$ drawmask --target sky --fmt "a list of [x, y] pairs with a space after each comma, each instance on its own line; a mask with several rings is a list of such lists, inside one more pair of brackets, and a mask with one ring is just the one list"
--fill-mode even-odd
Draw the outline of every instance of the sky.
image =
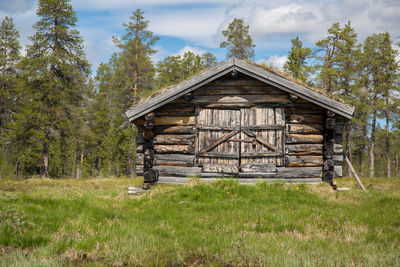
[[[305, 46], [315, 48], [315, 42], [325, 37], [327, 30], [333, 22], [339, 22], [342, 26], [349, 21], [358, 34], [358, 40], [362, 41], [372, 33], [389, 32], [394, 42], [398, 42], [400, 38], [400, 0], [241, 0], [237, 1], [233, 0], [71, 0], [71, 4], [77, 13], [78, 22], [76, 27], [80, 32], [84, 42], [84, 47], [88, 59], [94, 71], [101, 62], [107, 62], [113, 52], [118, 51], [112, 41], [112, 36], [122, 36], [125, 32], [122, 24], [129, 21], [129, 17], [136, 8], [144, 11], [144, 16], [149, 22], [149, 30], [161, 38], [154, 47], [158, 51], [152, 58], [154, 64], [168, 56], [182, 54], [188, 50], [198, 54], [205, 52], [212, 52], [220, 62], [226, 59], [226, 49], [218, 48], [223, 39], [221, 32], [235, 18], [242, 18], [250, 27], [250, 33], [256, 46], [254, 61], [259, 63], [267, 62], [281, 69], [287, 58], [287, 54], [291, 46], [291, 39], [299, 36]], [[0, 0], [0, 17], [1, 21], [5, 16], [11, 16], [21, 36], [20, 40], [23, 47], [30, 43], [28, 37], [34, 34], [32, 26], [38, 19], [36, 12], [38, 0]]]

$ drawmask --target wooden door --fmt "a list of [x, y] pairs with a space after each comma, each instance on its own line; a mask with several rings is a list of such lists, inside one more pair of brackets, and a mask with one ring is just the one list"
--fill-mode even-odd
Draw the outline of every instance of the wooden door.
[[198, 149], [197, 153], [198, 157], [198, 166], [202, 166], [202, 172], [231, 173], [231, 174], [238, 173], [240, 162], [240, 142], [231, 142], [240, 138], [240, 119], [241, 111], [238, 109], [214, 109], [202, 108], [204, 109], [199, 109], [197, 117], [198, 143]]
[[254, 107], [252, 108], [241, 109], [241, 130], [240, 139], [242, 140], [241, 145], [241, 156], [240, 154], [241, 168], [242, 172], [276, 172], [276, 166], [282, 166], [283, 148], [283, 131], [284, 127], [283, 108]]

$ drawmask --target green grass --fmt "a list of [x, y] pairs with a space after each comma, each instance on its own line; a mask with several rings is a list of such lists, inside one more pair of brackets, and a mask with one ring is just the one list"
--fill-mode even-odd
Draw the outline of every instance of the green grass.
[[53, 180], [0, 181], [0, 266], [44, 266], [87, 265], [91, 266], [106, 265], [168, 265], [218, 265], [321, 266], [400, 266], [400, 179], [363, 179], [369, 194], [364, 194], [352, 179], [338, 180], [339, 186], [349, 186], [351, 191], [333, 192], [326, 183], [316, 185], [276, 184], [259, 183], [254, 186], [238, 184], [235, 180], [223, 180], [212, 183], [202, 183], [194, 179], [184, 186], [158, 185], [140, 196], [127, 196], [127, 186], [140, 186], [140, 179], [109, 179]]

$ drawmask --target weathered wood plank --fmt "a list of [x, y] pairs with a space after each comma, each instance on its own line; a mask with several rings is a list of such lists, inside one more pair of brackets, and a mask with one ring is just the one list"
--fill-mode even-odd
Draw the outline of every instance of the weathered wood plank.
[[193, 176], [199, 173], [201, 173], [201, 168], [197, 167], [183, 167], [165, 166], [154, 166], [153, 168], [159, 171], [160, 175], [169, 175], [182, 177]]
[[218, 95], [261, 95], [265, 94], [274, 95], [287, 95], [287, 93], [281, 90], [274, 87], [263, 84], [253, 85], [232, 85], [223, 84], [219, 85], [207, 85], [200, 88], [193, 92], [195, 96]]
[[278, 174], [277, 172], [277, 177], [288, 178], [297, 178], [318, 177], [322, 177], [322, 167], [279, 167], [277, 168]]
[[239, 154], [230, 153], [220, 152], [199, 152], [199, 156], [206, 157], [226, 158], [239, 159]]
[[221, 137], [215, 141], [213, 142], [209, 145], [203, 148], [200, 152], [201, 153], [206, 152], [212, 149], [225, 141], [239, 132], [240, 131], [236, 130], [225, 134]]
[[286, 134], [286, 143], [290, 144], [295, 143], [322, 143], [323, 141], [323, 135], [319, 135], [311, 134], [307, 135], [297, 134]]
[[195, 127], [196, 126], [169, 126], [171, 125], [158, 126], [156, 125], [154, 130], [155, 134], [193, 134], [196, 132]]
[[247, 130], [243, 130], [243, 132], [247, 134], [252, 137], [253, 137], [259, 142], [271, 149], [277, 152], [282, 152], [279, 149], [265, 140], [258, 135], [251, 131]]
[[292, 123], [309, 124], [321, 124], [323, 119], [323, 116], [321, 115], [305, 115], [293, 114], [295, 115], [290, 115], [286, 116], [286, 119], [287, 123]]
[[154, 144], [162, 144], [181, 145], [188, 145], [192, 144], [194, 145], [195, 140], [195, 136], [194, 134], [188, 135], [176, 135], [165, 134], [161, 135], [156, 135], [154, 138]]
[[287, 127], [286, 129], [288, 133], [299, 134], [322, 134], [323, 128], [322, 124], [290, 124], [290, 123], [285, 126]]
[[202, 172], [222, 173], [239, 173], [238, 166], [230, 165], [224, 165], [208, 164], [204, 164], [204, 165], [202, 168]]
[[155, 145], [154, 148], [157, 154], [166, 154], [173, 153], [190, 154], [194, 154], [194, 146], [192, 145]]
[[320, 94], [284, 78], [260, 68], [241, 60], [235, 60], [234, 64], [236, 65], [239, 71], [252, 77], [281, 89], [289, 93], [299, 96], [299, 97], [316, 104], [341, 115], [347, 118], [351, 118], [354, 112], [354, 108], [341, 103], [321, 94]]
[[322, 155], [323, 151], [323, 147], [322, 144], [287, 144], [285, 148], [286, 148], [286, 153], [289, 155]]
[[280, 152], [242, 152], [241, 155], [242, 158], [255, 158], [272, 157], [277, 157], [282, 155], [282, 153]]
[[156, 109], [161, 106], [178, 98], [218, 78], [232, 71], [234, 63], [232, 59], [217, 65], [207, 71], [195, 76], [190, 79], [183, 82], [174, 87], [169, 90], [162, 93], [126, 111], [126, 115], [130, 121], [131, 121], [151, 111]]
[[221, 95], [211, 95], [209, 96], [197, 96], [193, 97], [192, 102], [195, 103], [250, 103], [281, 103], [287, 100], [287, 97], [284, 95], [237, 95], [233, 96]]
[[322, 166], [323, 164], [323, 157], [321, 156], [288, 156], [289, 162], [289, 167], [313, 167]]
[[194, 162], [195, 156], [193, 155], [170, 154], [156, 154], [155, 157], [156, 166], [185, 166], [190, 167], [194, 166]]
[[191, 116], [195, 115], [194, 109], [196, 108], [193, 106], [182, 106], [176, 105], [172, 106], [168, 105], [169, 106], [160, 107], [162, 108], [156, 110], [156, 115], [161, 117], [164, 116], [172, 116], [170, 115], [179, 116]]
[[161, 117], [157, 117], [155, 120], [155, 125], [184, 125], [182, 126], [189, 125], [195, 125], [195, 116], [180, 116], [182, 117], [176, 116], [165, 116]]
[[242, 172], [258, 172], [271, 173], [275, 173], [277, 172], [276, 165], [275, 163], [253, 163], [249, 164], [243, 164], [241, 167]]

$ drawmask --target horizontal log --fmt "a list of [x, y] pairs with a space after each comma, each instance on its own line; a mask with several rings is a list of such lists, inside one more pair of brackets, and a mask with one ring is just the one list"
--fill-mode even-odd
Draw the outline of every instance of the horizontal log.
[[303, 134], [321, 134], [323, 129], [323, 128], [322, 124], [290, 124], [290, 123], [286, 125], [286, 130], [288, 133]]
[[204, 125], [199, 125], [196, 127], [200, 130], [215, 130], [219, 131], [224, 130], [230, 131], [235, 130], [240, 130], [240, 126], [220, 126]]
[[286, 115], [286, 119], [287, 123], [292, 123], [311, 124], [322, 124], [322, 120], [323, 116], [321, 115], [308, 115], [294, 114], [292, 115]]
[[241, 170], [243, 173], [246, 172], [257, 172], [272, 173], [277, 173], [276, 164], [269, 163], [271, 164], [265, 163], [253, 163], [251, 164], [244, 164], [241, 166]]
[[194, 116], [195, 114], [195, 107], [193, 106], [186, 107], [184, 106], [169, 106], [167, 107], [161, 107], [161, 108], [156, 110], [156, 115], [159, 116], [172, 116], [170, 115], [179, 116]]
[[334, 144], [334, 149], [333, 147], [334, 155], [342, 155], [343, 153], [343, 145], [341, 144]]
[[322, 177], [322, 167], [277, 167], [277, 176], [283, 178], [299, 178], [318, 177]]
[[238, 173], [238, 166], [228, 165], [221, 165], [209, 164], [205, 164], [202, 169], [202, 172], [228, 173]]
[[334, 169], [334, 177], [338, 177], [339, 178], [343, 177], [343, 167], [341, 166], [335, 166]]
[[204, 152], [200, 153], [199, 151], [199, 156], [204, 157], [221, 158], [228, 158], [239, 159], [239, 154], [232, 153], [214, 152]]
[[165, 135], [157, 135], [153, 138], [154, 142], [154, 144], [162, 144], [181, 145], [187, 145], [194, 144], [195, 140], [195, 136], [194, 134], [188, 135], [172, 135], [169, 134]]
[[288, 156], [289, 164], [288, 166], [291, 167], [315, 167], [322, 166], [323, 164], [323, 157], [321, 156]]
[[[195, 116], [163, 116], [161, 117], [156, 117], [155, 120], [154, 124], [157, 126], [162, 125], [194, 125], [195, 123]], [[143, 126], [145, 121], [143, 118], [139, 118], [137, 121], [138, 124], [142, 126]]]
[[156, 154], [167, 154], [171, 153], [190, 154], [194, 154], [194, 146], [192, 145], [155, 145], [154, 148], [156, 152]]
[[332, 158], [333, 161], [334, 159], [335, 167], [336, 169], [336, 165], [342, 165], [344, 161], [344, 159], [343, 154], [336, 154], [338, 155], [333, 155]]
[[335, 143], [342, 144], [343, 142], [343, 135], [341, 134], [336, 134], [334, 139], [335, 141]]
[[156, 165], [175, 165], [176, 167], [176, 164], [188, 165], [193, 166], [195, 158], [195, 156], [193, 155], [170, 154], [169, 154], [156, 154], [154, 158], [155, 158]]
[[289, 155], [322, 155], [323, 149], [323, 148], [322, 144], [288, 144], [284, 147], [286, 148], [286, 153]]
[[195, 103], [281, 103], [287, 101], [287, 96], [285, 95], [237, 95], [233, 96], [221, 95], [213, 95], [209, 96], [197, 96], [193, 97], [192, 102]]
[[169, 175], [176, 176], [180, 177], [193, 176], [199, 173], [201, 173], [201, 168], [197, 167], [182, 167], [164, 166], [154, 166], [154, 169], [158, 170], [161, 176], [162, 175]]
[[266, 86], [264, 82], [254, 79], [242, 79], [244, 78], [232, 79], [231, 78], [226, 80], [222, 79], [215, 80], [211, 82], [204, 86], [224, 86], [228, 87], [241, 86]]
[[267, 152], [269, 153], [261, 152], [241, 152], [241, 157], [244, 158], [250, 158], [257, 157], [255, 158], [262, 157], [275, 157], [282, 156], [282, 153], [278, 152]]
[[220, 95], [267, 95], [265, 94], [272, 95], [286, 95], [287, 93], [274, 87], [263, 84], [264, 85], [258, 84], [260, 85], [244, 85], [240, 86], [234, 85], [235, 86], [217, 85], [207, 85], [200, 88], [194, 91], [194, 96]]
[[323, 139], [323, 135], [313, 135], [291, 134], [286, 134], [286, 143], [290, 144], [293, 143], [322, 143]]
[[195, 131], [195, 126], [170, 126], [166, 125], [164, 126], [156, 126], [154, 130], [156, 134], [194, 134], [196, 130]]
[[179, 117], [171, 116], [165, 116], [161, 117], [157, 117], [155, 120], [155, 125], [194, 125], [195, 123], [195, 116], [183, 116]]

